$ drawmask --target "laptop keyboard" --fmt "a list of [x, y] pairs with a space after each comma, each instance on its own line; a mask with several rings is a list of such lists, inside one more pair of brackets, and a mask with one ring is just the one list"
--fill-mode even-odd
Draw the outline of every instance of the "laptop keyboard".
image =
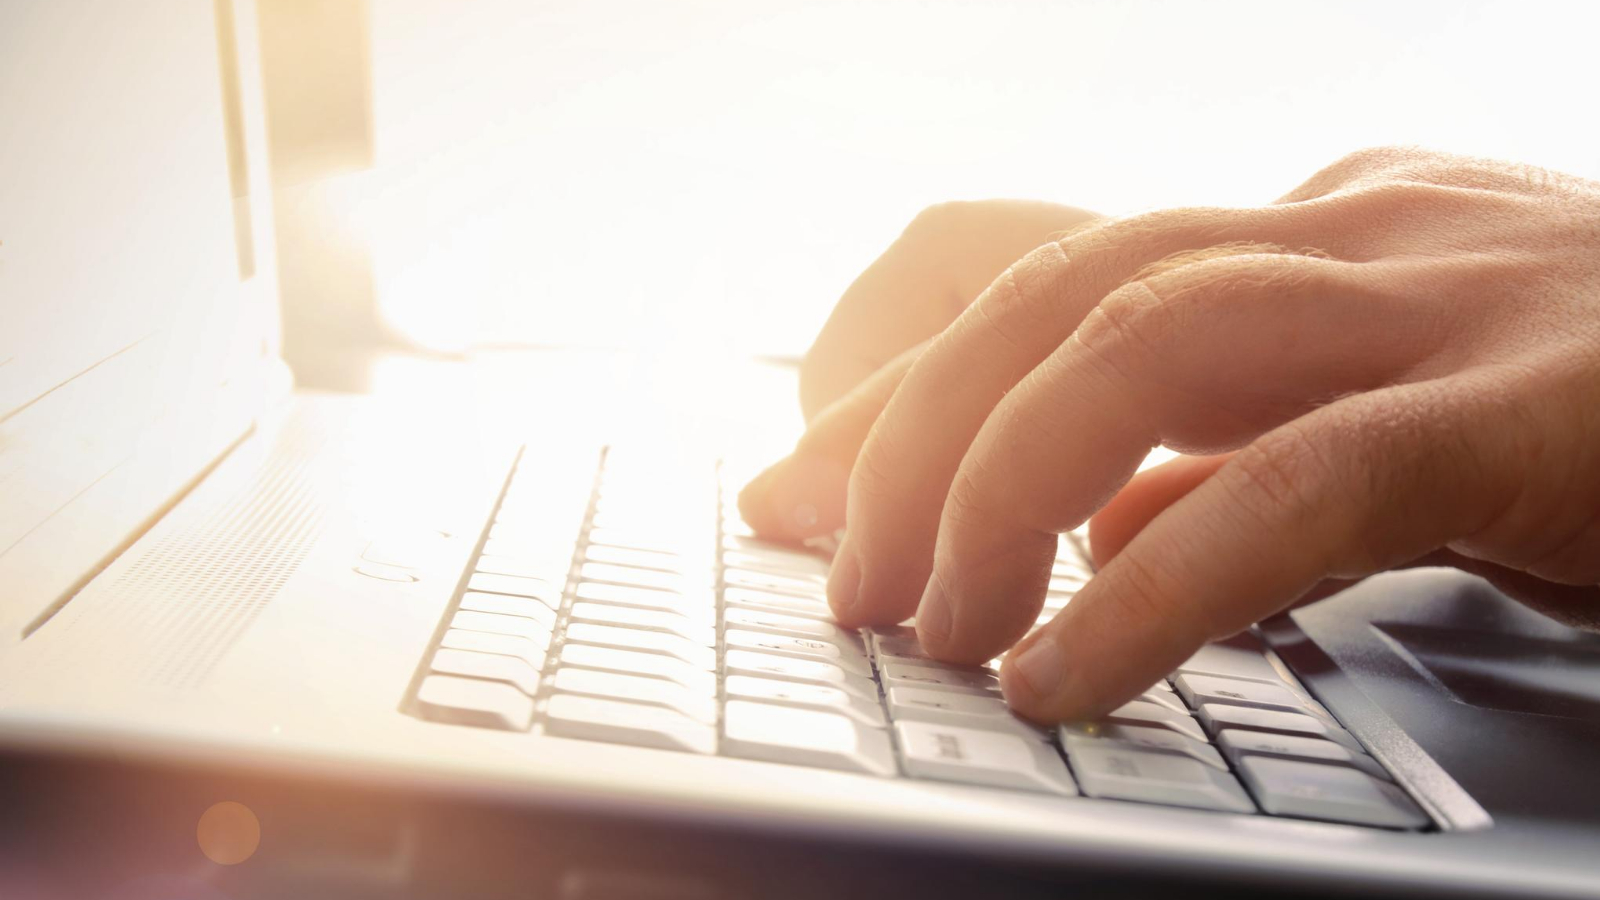
[[[1377, 761], [1248, 634], [1204, 648], [1175, 672], [1101, 721], [1044, 728], [1012, 715], [998, 692], [997, 665], [958, 668], [929, 659], [908, 626], [855, 632], [834, 624], [824, 596], [828, 562], [815, 554], [758, 540], [733, 508], [737, 485], [719, 483], [717, 467], [668, 466], [612, 450], [591, 485], [520, 469], [511, 477], [485, 542], [436, 647], [431, 649], [407, 708], [425, 720], [894, 777], [923, 779], [1070, 797], [1082, 796], [1247, 814], [1254, 813], [1396, 829], [1425, 829], [1430, 820]], [[1062, 538], [1041, 623], [1060, 611], [1093, 574], [1074, 535]], [[574, 554], [572, 525], [583, 522]]]

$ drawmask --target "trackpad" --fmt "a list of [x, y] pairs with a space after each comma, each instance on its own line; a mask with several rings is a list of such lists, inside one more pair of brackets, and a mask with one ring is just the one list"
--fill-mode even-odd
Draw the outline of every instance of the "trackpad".
[[1600, 721], [1600, 648], [1589, 642], [1547, 640], [1518, 635], [1396, 623], [1376, 623], [1376, 628], [1393, 640], [1411, 656], [1414, 666], [1461, 702], [1484, 708]]

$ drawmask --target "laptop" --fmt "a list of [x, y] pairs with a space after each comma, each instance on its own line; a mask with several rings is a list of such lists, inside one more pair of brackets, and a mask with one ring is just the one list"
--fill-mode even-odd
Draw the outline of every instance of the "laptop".
[[[0, 10], [0, 537], [0, 897], [377, 896], [659, 898], [863, 896], [1399, 896], [1565, 898], [1600, 897], [1600, 639], [1542, 619], [1468, 576], [1434, 569], [1385, 575], [1208, 647], [1103, 721], [1044, 727], [1009, 715], [990, 667], [948, 667], [924, 655], [909, 627], [850, 632], [832, 622], [824, 597], [828, 547], [775, 545], [749, 532], [732, 507], [743, 463], [718, 450], [738, 444], [739, 407], [788, 408], [783, 373], [707, 375], [710, 412], [629, 417], [589, 390], [599, 381], [660, 386], [646, 364], [555, 353], [371, 397], [295, 391], [278, 354], [272, 220], [252, 4], [219, 2], [150, 15], [129, 5], [11, 4]], [[1094, 576], [1079, 534], [1062, 535], [1046, 616]]]

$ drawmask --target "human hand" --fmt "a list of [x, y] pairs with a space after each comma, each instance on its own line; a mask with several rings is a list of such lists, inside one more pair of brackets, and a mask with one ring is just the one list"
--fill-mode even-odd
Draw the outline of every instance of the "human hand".
[[809, 427], [793, 454], [755, 480], [741, 495], [741, 512], [754, 528], [765, 534], [795, 541], [830, 534], [845, 524], [845, 488], [859, 449], [886, 402], [929, 339], [946, 329], [1007, 266], [1054, 237], [1093, 221], [1096, 215], [1079, 209], [1036, 201], [995, 200], [938, 204], [923, 211], [906, 228], [899, 238], [851, 284], [842, 296], [804, 360], [800, 371], [801, 404]]
[[[1019, 712], [1042, 721], [1091, 717], [1113, 708], [1177, 666], [1202, 643], [1235, 633], [1298, 600], [1382, 570], [1409, 565], [1451, 564], [1486, 577], [1515, 597], [1572, 622], [1600, 622], [1600, 258], [1600, 185], [1527, 167], [1418, 151], [1360, 151], [1324, 170], [1277, 203], [1254, 209], [1177, 209], [1099, 223], [1034, 251], [1007, 270], [915, 360], [864, 440], [848, 486], [847, 529], [828, 588], [836, 615], [848, 626], [899, 622], [914, 612], [925, 649], [948, 662], [982, 662], [1016, 643], [1002, 670], [1002, 689]], [[1100, 572], [1056, 619], [1033, 633], [1058, 535], [1105, 507], [1091, 527]], [[1158, 443], [1192, 455], [1132, 479], [1139, 461]]]

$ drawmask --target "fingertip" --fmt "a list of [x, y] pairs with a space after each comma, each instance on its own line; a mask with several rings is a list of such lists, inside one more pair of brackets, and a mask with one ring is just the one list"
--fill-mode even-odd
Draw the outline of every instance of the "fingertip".
[[844, 524], [845, 495], [849, 474], [848, 468], [837, 461], [803, 454], [795, 454], [781, 460], [758, 475], [739, 494], [738, 507], [742, 517], [759, 535], [787, 540], [804, 540], [833, 533]]
[[1010, 653], [1002, 665], [1000, 681], [1003, 696], [1012, 708], [1026, 717], [1040, 721], [1060, 721], [1063, 707], [1070, 713], [1070, 699], [1062, 696], [1066, 685], [1068, 666], [1063, 646], [1049, 634], [1042, 634]]
[[847, 536], [835, 553], [828, 579], [827, 592], [830, 607], [837, 621], [845, 627], [859, 627], [862, 623], [858, 616], [857, 604], [860, 585], [860, 562]]

